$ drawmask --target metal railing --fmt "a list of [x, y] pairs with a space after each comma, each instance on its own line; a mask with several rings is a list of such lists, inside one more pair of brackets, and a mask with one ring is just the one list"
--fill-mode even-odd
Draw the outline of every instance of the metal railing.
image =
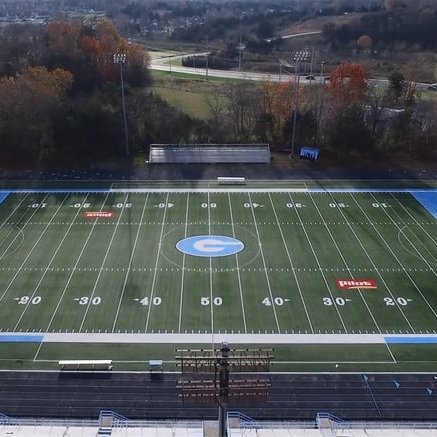
[[103, 410], [98, 419], [71, 419], [22, 417], [10, 417], [0, 412], [0, 425], [15, 426], [29, 426], [76, 427], [93, 427], [98, 428], [101, 423], [101, 417], [108, 416], [112, 417], [112, 427], [115, 428], [125, 427], [130, 428], [171, 428], [203, 429], [203, 422], [191, 420], [141, 420], [129, 419], [115, 412], [107, 410]]
[[317, 414], [316, 421], [319, 428], [320, 428], [320, 421], [324, 419], [330, 420], [331, 429], [339, 429], [343, 430], [348, 429], [410, 429], [437, 430], [437, 422], [398, 421], [357, 421], [359, 420], [348, 421], [326, 412], [321, 412]]
[[289, 428], [294, 429], [300, 428], [305, 429], [313, 429], [317, 428], [316, 421], [281, 421], [256, 420], [248, 416], [241, 412], [237, 411], [229, 411], [228, 414], [228, 428], [233, 428], [229, 426], [229, 419], [235, 418], [240, 420], [240, 429], [285, 429]]

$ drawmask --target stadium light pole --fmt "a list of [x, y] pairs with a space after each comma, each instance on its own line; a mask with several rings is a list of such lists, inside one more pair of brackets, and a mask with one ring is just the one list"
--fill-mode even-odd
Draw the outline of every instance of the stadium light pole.
[[247, 47], [243, 44], [242, 43], [242, 38], [240, 33], [239, 45], [238, 43], [237, 48], [239, 53], [238, 60], [238, 69], [239, 73], [241, 71], [242, 61], [242, 54], [243, 50]]
[[297, 122], [297, 118], [298, 102], [297, 102], [299, 90], [299, 60], [296, 60], [295, 69], [295, 80], [296, 84], [295, 99], [295, 105], [293, 117], [293, 123], [292, 138], [291, 149], [290, 158], [294, 157], [295, 147], [296, 130]]
[[206, 37], [206, 47], [205, 54], [206, 52], [205, 65], [205, 74], [206, 80], [208, 80], [209, 60], [209, 52], [208, 50], [209, 46], [208, 37]]
[[307, 62], [310, 56], [310, 52], [306, 49], [304, 50], [300, 50], [295, 52], [293, 59], [295, 63], [295, 73], [296, 89], [295, 98], [296, 96], [295, 103], [295, 108], [293, 116], [293, 122], [292, 141], [290, 155], [291, 159], [294, 155], [295, 149], [296, 133], [297, 121], [298, 99], [300, 79], [299, 72], [299, 66], [301, 61]]
[[113, 60], [114, 64], [118, 64], [120, 67], [121, 92], [122, 101], [122, 105], [124, 124], [124, 128], [125, 146], [126, 156], [130, 156], [129, 144], [128, 133], [127, 114], [126, 109], [126, 103], [124, 85], [123, 70], [123, 66], [126, 62], [127, 57], [125, 53], [113, 53]]

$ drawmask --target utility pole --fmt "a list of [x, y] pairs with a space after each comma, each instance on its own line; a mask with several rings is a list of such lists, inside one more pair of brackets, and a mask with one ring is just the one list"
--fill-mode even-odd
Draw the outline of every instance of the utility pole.
[[242, 38], [240, 33], [240, 37], [239, 44], [237, 47], [238, 51], [239, 51], [238, 64], [238, 71], [241, 71], [242, 61], [242, 51], [247, 47], [243, 44], [242, 43]]
[[124, 124], [125, 149], [125, 151], [128, 158], [130, 155], [129, 147], [128, 130], [126, 104], [124, 85], [123, 70], [123, 66], [126, 62], [127, 57], [125, 53], [114, 53], [113, 56], [113, 62], [121, 67], [120, 68], [121, 92], [122, 101], [122, 105]]
[[320, 73], [319, 90], [318, 103], [318, 107], [316, 123], [316, 143], [319, 138], [321, 138], [322, 130], [322, 121], [323, 99], [323, 90], [325, 82], [324, 75], [324, 61], [321, 61]]
[[206, 69], [205, 67], [206, 80], [208, 80], [208, 65], [209, 59], [208, 42], [208, 37], [206, 37]]

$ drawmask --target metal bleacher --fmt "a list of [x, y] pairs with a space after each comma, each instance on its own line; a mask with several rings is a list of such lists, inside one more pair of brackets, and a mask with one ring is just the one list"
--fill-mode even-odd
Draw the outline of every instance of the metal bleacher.
[[150, 144], [149, 163], [158, 164], [187, 163], [207, 164], [218, 163], [247, 163], [268, 164], [271, 160], [270, 148], [268, 144], [208, 144], [186, 145], [158, 144]]

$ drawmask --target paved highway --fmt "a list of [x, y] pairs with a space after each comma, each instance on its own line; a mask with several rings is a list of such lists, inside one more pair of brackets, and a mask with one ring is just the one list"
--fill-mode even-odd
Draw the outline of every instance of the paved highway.
[[[150, 69], [175, 73], [179, 73], [197, 75], [205, 77], [216, 77], [230, 79], [234, 79], [258, 81], [266, 81], [285, 82], [293, 79], [295, 74], [275, 74], [254, 72], [240, 71], [213, 69], [185, 67], [178, 65], [174, 65], [174, 61], [182, 59], [190, 56], [203, 57], [207, 54], [204, 52], [202, 53], [190, 54], [162, 57], [164, 58], [153, 59], [150, 64]], [[310, 81], [301, 76], [299, 80], [303, 83], [316, 83], [321, 80], [317, 76], [315, 80]]]
[[[278, 74], [242, 71], [238, 71], [214, 69], [184, 67], [179, 65], [174, 65], [174, 61], [193, 56], [200, 57], [204, 57], [208, 52], [183, 54], [158, 58], [151, 60], [150, 69], [154, 70], [196, 75], [206, 77], [215, 77], [229, 79], [260, 81], [286, 82], [295, 79], [295, 75], [283, 72]], [[305, 84], [314, 85], [322, 83], [325, 76], [320, 76], [314, 75], [315, 78], [311, 80], [305, 78], [306, 74], [299, 77], [300, 83]], [[388, 86], [388, 79], [372, 79], [368, 79], [369, 85], [384, 86]], [[431, 84], [418, 82], [416, 86], [425, 89]], [[297, 35], [289, 35], [285, 37], [292, 37]]]

